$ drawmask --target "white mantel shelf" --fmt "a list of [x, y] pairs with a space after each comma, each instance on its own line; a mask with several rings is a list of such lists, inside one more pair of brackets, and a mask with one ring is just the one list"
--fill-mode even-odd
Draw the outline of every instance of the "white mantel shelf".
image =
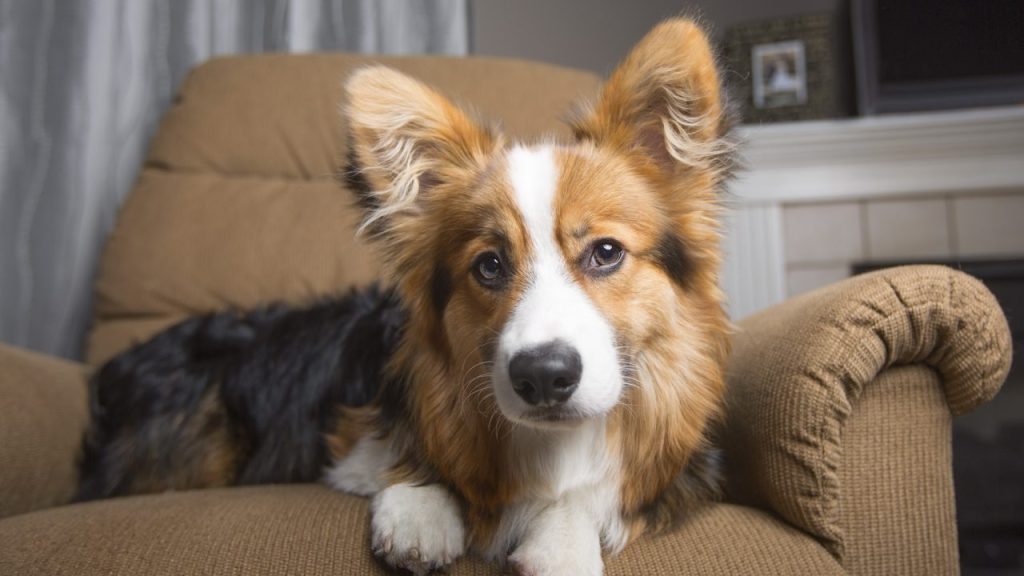
[[880, 116], [852, 119], [738, 127], [742, 167], [730, 188], [736, 201], [742, 204], [781, 203], [928, 194], [988, 192], [1008, 190], [1024, 190], [1024, 106]]

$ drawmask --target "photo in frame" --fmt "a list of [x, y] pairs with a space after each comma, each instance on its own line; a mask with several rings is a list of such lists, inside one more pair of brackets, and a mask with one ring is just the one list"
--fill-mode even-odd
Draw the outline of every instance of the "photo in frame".
[[727, 68], [726, 81], [731, 96], [740, 106], [743, 123], [760, 123], [811, 120], [850, 116], [853, 112], [852, 69], [850, 58], [849, 34], [843, 32], [837, 17], [832, 14], [818, 14], [799, 17], [743, 24], [731, 28], [726, 34], [724, 50]]
[[797, 40], [784, 42], [754, 45], [751, 52], [753, 105], [760, 109], [804, 105], [807, 99], [806, 61], [803, 41]]

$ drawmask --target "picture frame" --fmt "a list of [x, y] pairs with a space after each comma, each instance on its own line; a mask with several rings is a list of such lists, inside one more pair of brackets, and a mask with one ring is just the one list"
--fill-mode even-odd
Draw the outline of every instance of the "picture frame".
[[759, 109], [804, 105], [807, 101], [806, 59], [803, 40], [788, 41], [754, 45], [751, 51], [753, 106]]
[[727, 88], [733, 101], [738, 104], [742, 122], [750, 124], [823, 119], [850, 116], [854, 111], [852, 55], [849, 32], [844, 32], [843, 19], [836, 13], [823, 13], [797, 17], [740, 24], [729, 29], [725, 36], [723, 51], [725, 58]]

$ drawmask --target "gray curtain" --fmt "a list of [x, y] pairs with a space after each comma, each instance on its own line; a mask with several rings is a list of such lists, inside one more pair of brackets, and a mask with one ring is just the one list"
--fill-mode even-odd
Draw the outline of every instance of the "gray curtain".
[[0, 341], [70, 358], [78, 358], [88, 323], [97, 256], [123, 197], [129, 191], [158, 121], [188, 70], [215, 55], [267, 51], [338, 51], [466, 54], [468, 45], [467, 0], [0, 0]]

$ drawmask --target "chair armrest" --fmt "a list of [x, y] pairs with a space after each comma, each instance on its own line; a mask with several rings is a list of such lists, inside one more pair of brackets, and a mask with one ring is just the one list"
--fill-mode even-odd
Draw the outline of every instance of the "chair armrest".
[[[780, 304], [739, 322], [728, 372], [728, 409], [721, 437], [726, 456], [729, 499], [771, 510], [818, 538], [842, 561], [845, 551], [843, 497], [844, 436], [852, 413], [866, 387], [883, 386], [894, 379], [879, 376], [891, 367], [916, 365], [933, 374], [942, 391], [937, 396], [946, 432], [927, 439], [928, 445], [948, 451], [950, 414], [960, 415], [993, 398], [1005, 379], [1011, 360], [1010, 332], [1005, 318], [993, 295], [975, 278], [941, 266], [913, 266], [889, 269], [858, 276]], [[929, 407], [905, 401], [900, 408], [917, 417]], [[952, 486], [950, 464], [944, 463], [945, 475]], [[878, 452], [890, 449], [879, 441]], [[877, 466], [892, 462], [879, 457]], [[879, 438], [892, 431], [879, 430]]]
[[81, 365], [6, 346], [0, 344], [0, 518], [65, 503], [73, 496], [78, 481], [77, 460], [88, 418], [87, 372]]

